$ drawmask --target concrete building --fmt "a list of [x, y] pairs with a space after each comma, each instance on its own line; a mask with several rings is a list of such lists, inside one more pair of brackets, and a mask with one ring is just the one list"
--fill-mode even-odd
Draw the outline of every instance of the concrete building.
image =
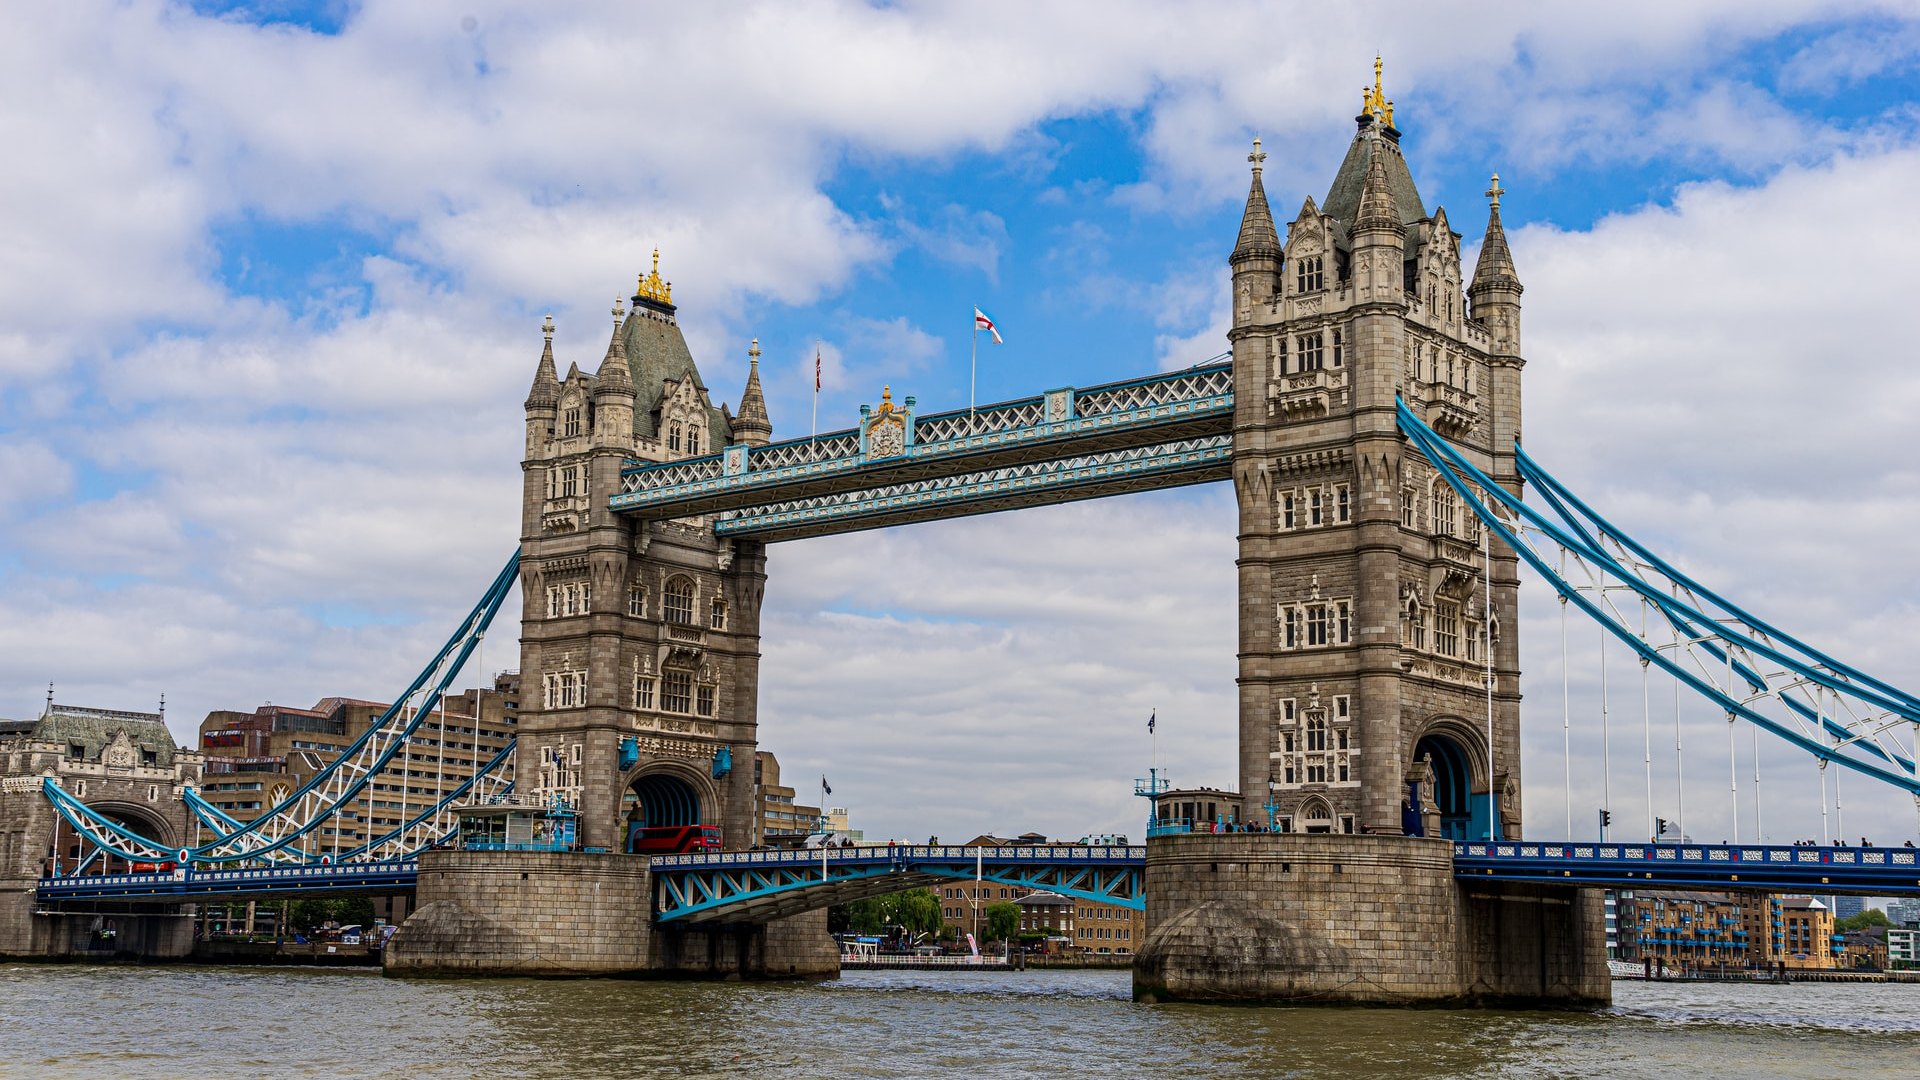
[[1887, 904], [1886, 912], [1891, 923], [1898, 927], [1920, 929], [1920, 899], [1913, 898], [1891, 899]]
[[[280, 803], [362, 737], [389, 705], [361, 699], [328, 696], [309, 709], [266, 704], [250, 712], [223, 710], [210, 712], [200, 725], [200, 741], [206, 764], [200, 793], [220, 810], [242, 823], [251, 822]], [[321, 826], [316, 839], [321, 846], [351, 847], [394, 830], [432, 807], [514, 739], [518, 723], [519, 683], [517, 672], [496, 675], [492, 686], [446, 695], [443, 708], [432, 711], [393, 762], [354, 799], [340, 821]]]
[[770, 847], [788, 847], [800, 845], [809, 834], [819, 831], [821, 816], [820, 807], [796, 803], [796, 789], [782, 784], [779, 762], [770, 751], [755, 751], [755, 784], [759, 791], [760, 812], [755, 826], [756, 832], [755, 846]]
[[1891, 928], [1886, 935], [1889, 968], [1899, 970], [1909, 970], [1920, 969], [1920, 930], [1905, 928]]

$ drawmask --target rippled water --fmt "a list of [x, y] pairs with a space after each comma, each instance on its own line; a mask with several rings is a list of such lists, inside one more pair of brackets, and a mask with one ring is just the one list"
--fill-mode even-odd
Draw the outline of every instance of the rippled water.
[[603, 981], [399, 981], [368, 971], [162, 967], [0, 966], [0, 1076], [149, 1077], [633, 1077], [928, 1077], [959, 1068], [969, 1077], [1058, 1077], [1071, 1071], [1118, 1077], [1281, 1076], [1913, 1076], [1920, 1071], [1920, 984], [1774, 985], [1615, 983], [1616, 1007], [1592, 1014], [1370, 1009], [1305, 1009], [1135, 1005], [1125, 971], [857, 972], [820, 984], [716, 984]]

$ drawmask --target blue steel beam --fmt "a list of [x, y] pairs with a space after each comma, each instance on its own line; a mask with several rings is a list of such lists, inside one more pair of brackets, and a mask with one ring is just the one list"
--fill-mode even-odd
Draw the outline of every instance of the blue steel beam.
[[1455, 876], [1463, 881], [1522, 881], [1615, 888], [1692, 888], [1901, 896], [1920, 895], [1920, 850], [1909, 848], [1876, 848], [1739, 845], [1536, 843], [1523, 842], [1454, 844]]
[[286, 865], [246, 869], [179, 868], [166, 871], [40, 879], [35, 893], [39, 902], [110, 900], [174, 901], [194, 898], [390, 892], [414, 888], [417, 876], [417, 859], [323, 865]]
[[1218, 434], [1151, 445], [1098, 452], [990, 470], [866, 488], [751, 507], [721, 515], [713, 527], [721, 536], [743, 536], [770, 542], [996, 512], [1231, 479], [1232, 435]]
[[612, 511], [660, 519], [713, 514], [968, 474], [982, 474], [1019, 465], [1138, 448], [1230, 432], [1233, 407], [1231, 364], [1216, 364], [1088, 388], [1050, 391], [1036, 397], [920, 417], [903, 412], [904, 442], [899, 448], [870, 446], [860, 428], [758, 447], [732, 446], [714, 454], [667, 463], [634, 464], [623, 470], [622, 490], [608, 500]]
[[655, 920], [660, 923], [761, 922], [866, 897], [952, 881], [980, 880], [1026, 891], [1043, 891], [1139, 910], [1145, 908], [1141, 879], [1146, 848], [1057, 845], [998, 849], [904, 845], [815, 850], [710, 853], [655, 857], [650, 865], [655, 884]]

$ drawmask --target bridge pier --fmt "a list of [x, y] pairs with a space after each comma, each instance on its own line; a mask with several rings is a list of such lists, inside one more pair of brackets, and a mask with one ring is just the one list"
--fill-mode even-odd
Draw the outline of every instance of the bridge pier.
[[838, 951], [827, 932], [824, 910], [755, 925], [662, 929], [652, 924], [652, 883], [645, 858], [624, 855], [557, 852], [432, 851], [421, 854], [415, 909], [385, 950], [385, 971], [394, 976], [678, 977], [693, 978], [813, 978], [838, 976]]
[[1403, 1005], [1432, 1004], [1586, 1007], [1610, 1002], [1602, 902], [1598, 890], [1456, 882], [1450, 844], [1439, 839], [1341, 834], [1200, 834], [1150, 839], [1145, 878], [1148, 933], [1134, 963], [1134, 994], [1139, 1000]]

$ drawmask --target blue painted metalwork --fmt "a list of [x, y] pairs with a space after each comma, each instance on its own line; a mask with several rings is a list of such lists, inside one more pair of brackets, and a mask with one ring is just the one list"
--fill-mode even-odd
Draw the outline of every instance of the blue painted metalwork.
[[[1890, 752], [1864, 741], [1892, 737], [1891, 726], [1879, 717], [1866, 719], [1857, 731], [1820, 708], [1811, 708], [1791, 697], [1811, 684], [1884, 713], [1898, 724], [1920, 723], [1920, 712], [1907, 704], [1908, 695], [1887, 693], [1873, 686], [1851, 682], [1823, 662], [1793, 655], [1745, 620], [1722, 620], [1648, 582], [1595, 542], [1591, 531], [1578, 524], [1556, 523], [1512, 495], [1436, 434], [1402, 401], [1399, 405], [1399, 426], [1474, 514], [1573, 605], [1634, 651], [1642, 660], [1666, 672], [1731, 715], [1741, 717], [1823, 761], [1833, 761], [1920, 798], [1920, 780], [1911, 774], [1912, 752]], [[1779, 664], [1792, 679], [1776, 688], [1750, 662], [1735, 659], [1734, 671], [1750, 692], [1758, 685], [1770, 690], [1738, 697], [1701, 674], [1681, 666], [1668, 652], [1650, 643], [1635, 629], [1610, 616], [1586, 589], [1566, 580], [1522, 534], [1534, 532], [1611, 580], [1630, 588], [1651, 608], [1669, 620], [1689, 645], [1701, 645], [1708, 655], [1724, 662], [1730, 657], [1757, 656]], [[1833, 746], [1794, 729], [1752, 707], [1763, 700], [1777, 700], [1804, 722], [1824, 718], [1818, 729], [1836, 737]]]
[[722, 746], [715, 751], [711, 768], [711, 776], [715, 779], [723, 779], [731, 773], [733, 765], [731, 747], [727, 746]]
[[1696, 888], [1882, 895], [1920, 895], [1920, 850], [1909, 848], [1873, 848], [1743, 845], [1653, 845], [1582, 843], [1539, 843], [1519, 841], [1498, 843], [1470, 842], [1454, 844], [1455, 876], [1464, 880], [1525, 881], [1621, 888]]
[[619, 743], [618, 760], [618, 768], [623, 771], [630, 769], [639, 762], [639, 753], [637, 736], [623, 736]]
[[650, 863], [655, 885], [655, 920], [662, 923], [759, 922], [868, 896], [949, 881], [984, 880], [1026, 891], [1042, 891], [1140, 910], [1145, 906], [1141, 879], [1146, 848], [1061, 845], [997, 848], [901, 845], [875, 846], [832, 849], [705, 853], [654, 857]]
[[722, 514], [713, 524], [716, 534], [780, 540], [1042, 505], [1052, 505], [1110, 495], [1225, 480], [1230, 476], [1232, 436], [1221, 433], [1142, 446], [1094, 452], [972, 472], [866, 487], [764, 504]]
[[[1086, 388], [1048, 391], [1040, 396], [916, 418], [908, 410], [892, 414], [906, 421], [903, 451], [875, 457], [865, 438], [866, 427], [756, 448], [731, 446], [716, 454], [667, 463], [633, 465], [623, 471], [622, 491], [609, 499], [610, 509], [662, 519], [752, 509], [751, 520], [720, 530], [743, 534], [773, 525], [766, 512], [775, 505], [888, 487], [894, 499], [914, 494], [904, 486], [941, 478], [972, 477], [971, 483], [929, 489], [927, 495], [955, 505], [994, 493], [1040, 485], [1058, 493], [1104, 478], [1094, 456], [1229, 433], [1232, 413], [1232, 365], [1211, 364], [1181, 371]], [[1004, 472], [1012, 467], [1062, 459], [1082, 459], [1077, 466], [1036, 473]], [[1136, 458], [1108, 463], [1108, 470], [1130, 464], [1137, 472], [1148, 465]]]
[[300, 893], [383, 892], [413, 888], [417, 878], [416, 859], [333, 864], [226, 869], [180, 868], [169, 871], [41, 879], [35, 895], [40, 902], [103, 900], [164, 900], [202, 897]]

